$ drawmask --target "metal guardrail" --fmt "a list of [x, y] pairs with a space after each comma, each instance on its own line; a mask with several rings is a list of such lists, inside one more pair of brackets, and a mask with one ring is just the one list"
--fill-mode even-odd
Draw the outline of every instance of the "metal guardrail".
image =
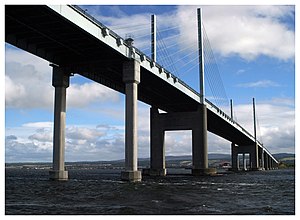
[[[233, 124], [240, 128], [241, 130], [249, 136], [254, 139], [254, 137], [245, 129], [237, 122], [235, 121], [224, 112], [218, 107], [212, 103], [212, 102], [205, 98], [205, 103], [206, 101], [209, 105], [217, 110], [217, 113], [219, 113], [219, 115], [231, 122]], [[261, 143], [257, 141], [260, 145], [262, 145]]]
[[[232, 119], [224, 112], [210, 101], [207, 99], [205, 99], [205, 103], [206, 101], [211, 107], [215, 108], [221, 117], [224, 117], [224, 114], [226, 119], [230, 118], [229, 121], [233, 124], [237, 126], [239, 128], [246, 134], [250, 137], [254, 139], [255, 139], [253, 135], [251, 134], [246, 130], [237, 122]], [[260, 145], [263, 150], [269, 154], [267, 155], [270, 155], [274, 160], [274, 161], [278, 163], [277, 159], [271, 154], [267, 148], [265, 148], [263, 144], [258, 140], [256, 140], [257, 144]]]

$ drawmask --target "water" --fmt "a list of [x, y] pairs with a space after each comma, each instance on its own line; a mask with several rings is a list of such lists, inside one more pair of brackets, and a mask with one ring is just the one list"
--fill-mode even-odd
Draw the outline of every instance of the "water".
[[219, 176], [209, 177], [195, 177], [188, 175], [172, 175], [165, 177], [145, 177], [141, 183], [131, 183], [120, 181], [120, 170], [69, 170], [70, 181], [64, 182], [48, 181], [48, 170], [6, 169], [5, 200], [5, 214], [108, 214], [208, 214], [220, 215], [229, 214], [273, 214], [282, 214], [295, 215], [295, 170], [279, 170], [224, 174]]

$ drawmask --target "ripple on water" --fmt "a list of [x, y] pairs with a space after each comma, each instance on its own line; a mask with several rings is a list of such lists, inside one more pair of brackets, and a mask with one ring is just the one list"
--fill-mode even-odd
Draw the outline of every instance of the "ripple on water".
[[[5, 214], [127, 214], [284, 214], [295, 215], [295, 178], [293, 172], [279, 170], [272, 172], [254, 172], [250, 174], [235, 174], [218, 177], [214, 177], [170, 176], [158, 178], [147, 177], [140, 183], [131, 183], [120, 181], [119, 174], [101, 170], [85, 171], [69, 171], [71, 179], [66, 182], [58, 182], [46, 180], [48, 172], [37, 171], [33, 170], [24, 172], [11, 170], [6, 172], [5, 187]], [[277, 181], [273, 180], [276, 175]]]

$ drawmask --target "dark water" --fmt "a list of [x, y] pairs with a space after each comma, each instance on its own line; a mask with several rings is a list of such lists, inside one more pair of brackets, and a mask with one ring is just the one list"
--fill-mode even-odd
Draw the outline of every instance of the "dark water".
[[42, 170], [6, 169], [5, 200], [5, 214], [12, 214], [115, 214], [213, 214], [217, 215], [232, 214], [295, 214], [295, 170], [283, 170], [261, 171], [242, 173], [234, 173], [211, 177], [195, 177], [187, 175], [171, 175], [163, 178], [145, 177], [141, 183], [130, 183], [120, 181], [120, 172], [115, 170], [69, 170], [70, 181], [64, 182], [48, 181], [48, 171]]

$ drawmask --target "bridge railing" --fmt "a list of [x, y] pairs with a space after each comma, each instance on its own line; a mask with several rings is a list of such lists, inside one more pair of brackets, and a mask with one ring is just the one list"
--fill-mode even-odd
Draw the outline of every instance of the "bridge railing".
[[238, 123], [235, 121], [223, 111], [218, 107], [210, 101], [207, 99], [205, 99], [206, 104], [207, 103], [216, 110], [219, 115], [224, 118], [236, 127], [240, 128], [240, 130], [241, 130], [250, 137], [254, 139], [254, 137], [245, 129]]
[[76, 5], [67, 5], [72, 8], [84, 16], [88, 19], [96, 24], [101, 28], [104, 29], [104, 28], [109, 30], [109, 34], [117, 39], [120, 39], [125, 40], [117, 34], [95, 18], [84, 10], [78, 6]]
[[[236, 127], [238, 128], [252, 139], [255, 141], [255, 139], [253, 135], [251, 134], [245, 129], [237, 122], [232, 119], [224, 112], [218, 107], [210, 101], [207, 99], [205, 99], [205, 101], [210, 107], [214, 108], [221, 117], [225, 118]], [[269, 155], [273, 158], [273, 160], [277, 162], [278, 163], [277, 159], [273, 157], [273, 156], [269, 151], [267, 148], [265, 148], [263, 144], [258, 140], [256, 140], [257, 144]]]

